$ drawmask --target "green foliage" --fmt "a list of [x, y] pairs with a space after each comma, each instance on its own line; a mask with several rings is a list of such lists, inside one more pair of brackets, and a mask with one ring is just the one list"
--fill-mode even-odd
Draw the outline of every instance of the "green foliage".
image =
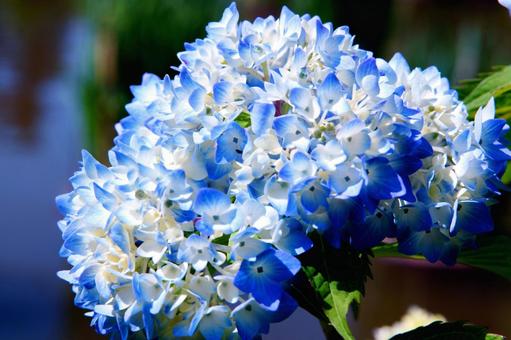
[[491, 72], [481, 74], [474, 79], [462, 82], [460, 86], [457, 88], [460, 98], [465, 104], [472, 118], [479, 107], [485, 105], [491, 97], [495, 97], [497, 116], [506, 119], [511, 118], [511, 65], [503, 67], [497, 67]]
[[486, 334], [485, 340], [503, 340], [505, 339], [504, 336], [499, 335], [495, 334], [487, 333], [489, 334]]
[[250, 114], [246, 112], [242, 112], [233, 120], [236, 122], [242, 127], [245, 128], [247, 128], [251, 126], [251, 121]]
[[458, 262], [471, 266], [487, 270], [500, 275], [511, 281], [511, 238], [503, 235], [492, 235], [478, 240], [479, 247], [475, 249], [468, 249], [461, 252], [458, 258]]
[[312, 236], [315, 247], [299, 257], [302, 264], [302, 272], [298, 275], [297, 279], [291, 286], [291, 292], [295, 297], [302, 307], [321, 320], [326, 322], [332, 327], [345, 339], [354, 339], [347, 321], [347, 316], [350, 306], [356, 311], [359, 303], [365, 291], [364, 287], [367, 277], [371, 277], [369, 254], [358, 252], [345, 245], [338, 249], [327, 246], [318, 234]]
[[[511, 237], [500, 235], [491, 235], [478, 239], [479, 246], [474, 249], [465, 249], [460, 252], [457, 262], [459, 263], [489, 271], [511, 280]], [[374, 247], [372, 250], [375, 257], [399, 257], [417, 259], [424, 259], [421, 255], [409, 256], [399, 253], [397, 249], [397, 244], [387, 244]]]
[[447, 322], [436, 321], [426, 326], [420, 327], [408, 332], [397, 335], [391, 338], [391, 340], [417, 340], [415, 339], [428, 340], [454, 339], [475, 340], [483, 340], [487, 339], [487, 328], [485, 327], [469, 324], [463, 321]]

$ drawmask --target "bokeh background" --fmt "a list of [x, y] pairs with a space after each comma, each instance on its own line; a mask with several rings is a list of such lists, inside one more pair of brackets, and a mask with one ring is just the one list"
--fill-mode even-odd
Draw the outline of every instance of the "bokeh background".
[[[174, 74], [168, 66], [177, 65], [176, 53], [183, 49], [184, 42], [204, 37], [206, 22], [219, 19], [228, 0], [107, 0], [85, 1], [50, 0], [0, 0], [0, 207], [0, 339], [100, 339], [88, 325], [89, 320], [74, 306], [68, 285], [56, 277], [56, 271], [67, 268], [65, 261], [57, 256], [61, 241], [56, 222], [59, 216], [54, 205], [54, 196], [69, 190], [67, 179], [77, 168], [81, 149], [86, 147], [99, 159], [104, 160], [114, 134], [113, 124], [125, 114], [123, 107], [130, 100], [129, 85], [139, 83], [143, 73]], [[336, 25], [349, 25], [361, 47], [375, 52], [377, 56], [390, 58], [395, 51], [402, 51], [412, 66], [425, 67], [436, 64], [452, 84], [491, 69], [492, 65], [511, 64], [511, 17], [495, 0], [378, 0], [336, 0], [268, 1], [240, 0], [238, 4], [242, 19], [252, 19], [258, 16], [278, 15], [283, 3], [299, 14], [310, 13]], [[493, 332], [511, 336], [511, 283], [493, 274], [458, 266], [452, 268], [400, 260], [377, 260], [374, 267], [374, 279], [369, 282], [358, 320], [352, 322], [357, 339], [371, 339], [372, 328], [396, 322], [411, 304], [417, 304], [433, 312], [444, 314], [450, 320], [462, 319], [489, 326]], [[304, 311], [299, 311], [285, 322], [273, 325], [265, 339], [323, 339], [319, 324]], [[510, 234], [511, 204], [508, 194], [500, 205], [493, 210], [498, 232]]]

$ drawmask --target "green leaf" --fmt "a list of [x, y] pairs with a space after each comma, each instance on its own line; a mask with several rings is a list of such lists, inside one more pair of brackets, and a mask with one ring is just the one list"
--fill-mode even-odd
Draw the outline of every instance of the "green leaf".
[[317, 233], [311, 236], [315, 247], [299, 257], [302, 264], [302, 273], [292, 285], [291, 292], [301, 306], [310, 312], [321, 320], [326, 321], [332, 327], [345, 339], [354, 339], [347, 321], [347, 315], [351, 306], [356, 312], [361, 299], [365, 291], [365, 281], [371, 276], [369, 254], [355, 251], [347, 245], [343, 245], [340, 249], [329, 247]]
[[242, 127], [245, 128], [247, 128], [251, 126], [251, 121], [250, 114], [247, 112], [242, 112], [233, 120], [236, 122]]
[[511, 118], [511, 65], [508, 66], [495, 68], [492, 72], [481, 74], [475, 79], [462, 82], [457, 89], [460, 99], [464, 102], [472, 118], [479, 107], [485, 105], [492, 96], [496, 99], [497, 117], [507, 118]]
[[504, 336], [498, 335], [496, 334], [488, 333], [485, 338], [485, 340], [503, 340], [505, 339]]
[[501, 275], [511, 281], [511, 237], [500, 235], [491, 235], [478, 240], [479, 247], [475, 249], [468, 249], [461, 252], [458, 258], [458, 262], [471, 266], [483, 269]]
[[[511, 238], [503, 235], [490, 235], [478, 239], [478, 247], [474, 249], [466, 249], [461, 251], [456, 262], [489, 271], [511, 280]], [[375, 257], [399, 257], [417, 259], [425, 259], [419, 255], [410, 256], [399, 253], [397, 247], [397, 243], [387, 244], [374, 247], [372, 250]]]
[[458, 339], [471, 340], [485, 340], [487, 335], [487, 328], [470, 324], [463, 321], [447, 322], [436, 321], [426, 326], [420, 327], [408, 332], [396, 335], [389, 340], [414, 340], [418, 339], [425, 340]]

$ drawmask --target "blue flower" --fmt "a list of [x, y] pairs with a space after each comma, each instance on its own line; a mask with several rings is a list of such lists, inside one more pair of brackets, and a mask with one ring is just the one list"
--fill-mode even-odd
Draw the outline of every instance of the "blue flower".
[[313, 244], [309, 237], [306, 234], [303, 225], [297, 220], [293, 218], [289, 218], [283, 220], [279, 225], [275, 231], [273, 237], [273, 243], [280, 249], [292, 255], [296, 256], [301, 254], [307, 251], [312, 248]]
[[245, 130], [238, 125], [238, 124], [234, 122], [229, 124], [225, 131], [221, 134], [217, 141], [216, 161], [218, 162], [225, 161], [229, 162], [234, 160], [238, 161], [242, 161], [242, 156], [244, 148], [247, 142], [247, 138]]
[[251, 293], [254, 298], [260, 303], [269, 307], [279, 300], [283, 293], [285, 283], [295, 275], [300, 270], [300, 262], [294, 257], [285, 252], [278, 250], [268, 249], [252, 260], [243, 260], [239, 270], [234, 280], [234, 284], [243, 291]]
[[314, 175], [317, 168], [314, 163], [309, 157], [309, 156], [302, 152], [296, 152], [293, 156], [291, 160], [285, 164], [279, 172], [279, 177], [292, 185], [298, 184], [300, 182]]
[[399, 197], [405, 194], [405, 188], [401, 178], [389, 164], [388, 159], [381, 157], [377, 157], [366, 161], [365, 171], [367, 176], [367, 189], [369, 197], [376, 199], [387, 199]]
[[209, 235], [214, 231], [228, 232], [231, 228], [230, 222], [235, 218], [235, 211], [231, 207], [231, 202], [229, 197], [219, 190], [210, 188], [201, 188], [197, 193], [193, 206], [194, 211], [202, 216], [198, 222], [202, 232]]
[[194, 268], [196, 270], [200, 271], [204, 269], [208, 263], [213, 263], [217, 261], [218, 256], [213, 246], [206, 238], [194, 234], [187, 238], [185, 242], [181, 243], [177, 255], [178, 261], [183, 262], [190, 263]]
[[461, 230], [472, 233], [477, 234], [492, 231], [493, 229], [493, 223], [489, 209], [484, 202], [469, 200], [457, 200], [453, 208], [454, 216], [452, 219], [450, 230], [451, 234], [455, 234]]

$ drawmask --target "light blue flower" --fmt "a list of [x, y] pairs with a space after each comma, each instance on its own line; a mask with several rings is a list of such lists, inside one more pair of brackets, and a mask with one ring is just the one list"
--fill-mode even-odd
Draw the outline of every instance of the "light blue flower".
[[218, 256], [213, 245], [205, 238], [194, 234], [187, 238], [185, 242], [181, 243], [177, 255], [178, 261], [189, 263], [193, 266], [195, 270], [201, 271], [205, 268], [208, 263], [214, 263]]
[[231, 228], [231, 223], [235, 216], [235, 211], [231, 207], [230, 198], [225, 194], [217, 189], [207, 188], [201, 188], [197, 193], [197, 195], [193, 204], [193, 210], [201, 216], [197, 226], [199, 230], [207, 235], [211, 234], [215, 231], [229, 232]]
[[218, 138], [217, 142], [216, 161], [218, 162], [225, 161], [229, 162], [234, 160], [238, 161], [242, 161], [242, 156], [244, 148], [247, 142], [247, 138], [245, 130], [238, 125], [239, 124], [232, 122]]
[[295, 185], [302, 181], [307, 179], [311, 177], [316, 173], [317, 167], [314, 163], [309, 157], [309, 156], [302, 152], [295, 152], [290, 161], [285, 164], [279, 172], [279, 177], [283, 180], [291, 184], [291, 185]]

